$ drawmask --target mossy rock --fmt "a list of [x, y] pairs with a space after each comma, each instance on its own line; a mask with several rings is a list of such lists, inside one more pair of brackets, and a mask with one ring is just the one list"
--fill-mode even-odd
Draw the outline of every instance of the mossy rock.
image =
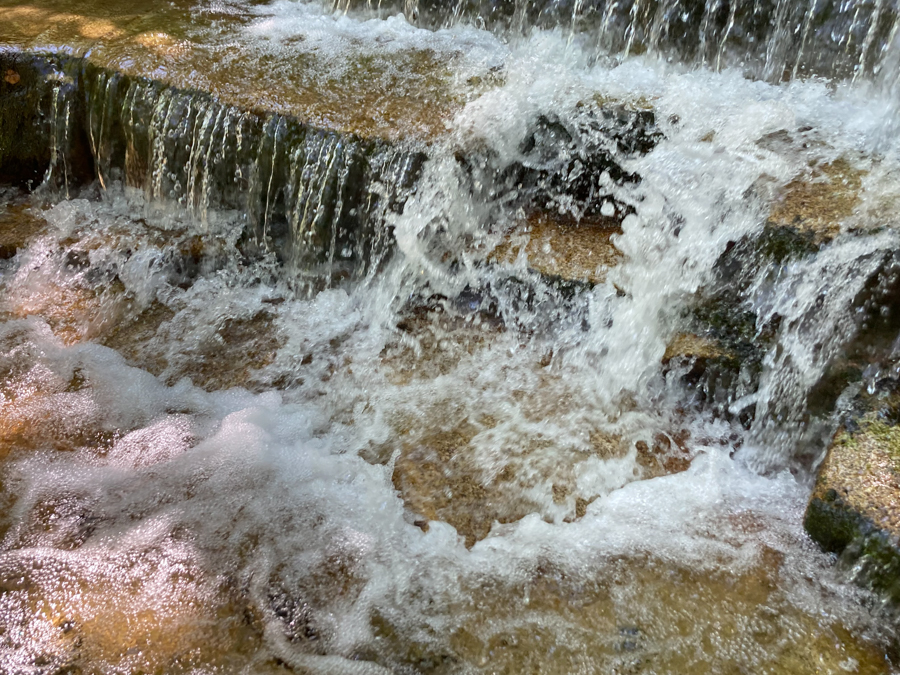
[[824, 550], [838, 554], [845, 565], [853, 568], [857, 582], [881, 594], [900, 608], [900, 428], [890, 416], [900, 401], [895, 394], [875, 396], [864, 394], [856, 403], [870, 410], [860, 418], [847, 420], [835, 436], [826, 458], [819, 471], [814, 491], [809, 503], [804, 521], [807, 532]]
[[[730, 358], [698, 359], [687, 384], [717, 394], [701, 396], [701, 404], [713, 403], [713, 412], [726, 417], [736, 414], [746, 427], [752, 422], [754, 410], [731, 411], [730, 403], [757, 390], [763, 358], [775, 345], [782, 319], [778, 314], [771, 315], [764, 325], [746, 301], [749, 294], [776, 283], [788, 265], [814, 256], [845, 228], [859, 202], [864, 172], [844, 157], [832, 161], [813, 163], [804, 172], [776, 191], [762, 183], [751, 190], [747, 197], [770, 201], [770, 212], [758, 230], [728, 244], [715, 265], [713, 281], [699, 292], [684, 316], [683, 327], [688, 332], [717, 342]], [[900, 279], [895, 271], [895, 257], [888, 256], [853, 303], [853, 316], [858, 328], [855, 335], [810, 391], [806, 408], [810, 417], [824, 418], [831, 414], [840, 395], [848, 384], [859, 380], [866, 365], [887, 352], [900, 327]]]

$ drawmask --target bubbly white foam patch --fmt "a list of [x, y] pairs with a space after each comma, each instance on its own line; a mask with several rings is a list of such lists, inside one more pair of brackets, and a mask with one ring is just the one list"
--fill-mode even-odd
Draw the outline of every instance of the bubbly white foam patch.
[[516, 119], [523, 114], [566, 108], [595, 96], [611, 103], [621, 102], [653, 109], [669, 137], [699, 140], [710, 132], [716, 132], [716, 146], [749, 140], [753, 141], [772, 131], [813, 126], [837, 152], [851, 150], [893, 154], [897, 139], [889, 133], [896, 113], [891, 94], [866, 84], [834, 83], [814, 78], [777, 85], [745, 78], [736, 68], [717, 73], [706, 69], [690, 69], [650, 56], [629, 58], [610, 67], [602, 63], [593, 64], [592, 47], [571, 42], [564, 30], [533, 30], [530, 35], [511, 44], [508, 53], [500, 53], [505, 84], [470, 103], [458, 114], [454, 125], [469, 134], [482, 135], [516, 134]]

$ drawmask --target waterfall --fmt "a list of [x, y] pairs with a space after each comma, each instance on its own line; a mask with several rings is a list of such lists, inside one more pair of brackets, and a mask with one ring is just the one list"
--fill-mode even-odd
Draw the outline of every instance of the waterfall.
[[[266, 672], [447, 674], [502, 672], [883, 672], [895, 667], [896, 617], [806, 536], [802, 516], [828, 446], [865, 391], [878, 398], [898, 366], [900, 157], [896, 137], [900, 18], [895, 0], [412, 0], [154, 4], [143, 17], [63, 0], [66, 21], [42, 7], [8, 7], [0, 42], [0, 222], [0, 672]], [[11, 43], [42, 20], [41, 42]]]

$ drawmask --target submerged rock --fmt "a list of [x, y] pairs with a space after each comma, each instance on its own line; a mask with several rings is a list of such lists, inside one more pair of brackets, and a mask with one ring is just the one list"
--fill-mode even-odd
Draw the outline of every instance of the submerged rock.
[[0, 554], [0, 616], [6, 625], [22, 626], [18, 641], [0, 638], [4, 654], [4, 667], [13, 672], [29, 672], [37, 665], [41, 672], [153, 672], [184, 673], [210, 668], [233, 672], [245, 669], [273, 674], [290, 672], [259, 656], [263, 626], [239, 595], [204, 570], [189, 546], [171, 539], [148, 551], [107, 551], [88, 557], [46, 549]]
[[651, 556], [620, 556], [604, 563], [600, 573], [591, 576], [545, 564], [523, 572], [518, 583], [491, 579], [467, 589], [464, 597], [452, 600], [449, 641], [444, 634], [411, 642], [393, 620], [402, 619], [402, 613], [375, 616], [372, 623], [383, 649], [382, 661], [399, 670], [407, 666], [423, 671], [423, 664], [446, 664], [441, 673], [458, 666], [475, 673], [627, 673], [762, 672], [780, 675], [851, 672], [870, 675], [886, 673], [888, 665], [881, 650], [856, 638], [838, 621], [808, 614], [786, 603], [778, 584], [784, 583], [783, 553], [759, 544], [754, 563], [738, 570], [713, 572], [677, 567]]
[[[567, 388], [564, 376], [548, 368], [553, 353], [533, 356], [534, 383], [513, 392], [512, 400], [484, 398], [477, 411], [468, 407], [472, 399], [457, 400], [449, 393], [433, 394], [436, 402], [392, 416], [392, 436], [383, 443], [371, 445], [359, 453], [369, 463], [392, 465], [392, 483], [406, 505], [411, 522], [427, 530], [434, 520], [452, 525], [468, 547], [533, 513], [550, 522], [572, 522], [585, 516], [590, 503], [627, 483], [686, 471], [696, 453], [687, 446], [688, 433], [682, 430], [647, 432], [643, 425], [626, 434], [598, 426], [596, 421], [577, 414], [565, 424], [575, 392]], [[460, 366], [460, 359], [477, 360], [509, 335], [463, 323], [450, 330], [436, 331], [424, 320], [418, 326], [408, 322], [409, 339], [421, 338], [420, 351], [408, 346], [388, 349], [381, 359], [391, 382], [412, 392], [424, 387], [440, 389], [440, 381]], [[469, 334], [468, 345], [460, 338]]]
[[17, 191], [5, 191], [0, 188], [0, 260], [12, 258], [20, 250], [24, 248], [47, 227], [46, 221], [33, 209], [30, 201], [24, 194]]

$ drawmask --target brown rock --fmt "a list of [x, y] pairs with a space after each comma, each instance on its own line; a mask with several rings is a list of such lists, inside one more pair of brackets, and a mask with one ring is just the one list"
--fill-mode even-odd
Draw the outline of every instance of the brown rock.
[[690, 333], [678, 333], [667, 346], [662, 360], [665, 363], [678, 356], [711, 359], [720, 357], [726, 353], [718, 342], [710, 338]]
[[501, 244], [492, 252], [490, 259], [497, 262], [512, 262], [522, 254], [526, 257], [528, 266], [544, 275], [571, 280], [580, 280], [595, 284], [605, 281], [608, 270], [618, 264], [622, 256], [611, 241], [612, 236], [621, 233], [620, 221], [614, 218], [585, 219], [579, 222], [568, 217], [546, 212], [533, 212], [526, 220], [513, 230]]
[[860, 201], [859, 194], [862, 188], [862, 178], [866, 173], [855, 167], [845, 158], [812, 167], [807, 175], [796, 178], [786, 185], [776, 202], [769, 217], [769, 225], [795, 228], [802, 233], [811, 233], [817, 242], [830, 239], [838, 233], [842, 222], [851, 215]]

